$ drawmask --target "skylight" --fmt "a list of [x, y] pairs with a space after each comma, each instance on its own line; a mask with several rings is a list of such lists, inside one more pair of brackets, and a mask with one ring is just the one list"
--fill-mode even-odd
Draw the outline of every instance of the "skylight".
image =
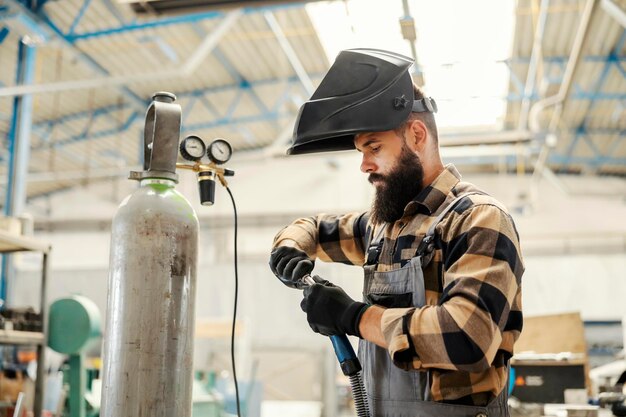
[[[510, 56], [515, 21], [513, 0], [409, 0], [410, 11], [415, 21], [417, 36], [416, 48], [418, 60], [424, 74], [426, 93], [436, 99], [439, 109], [437, 116], [438, 125], [444, 130], [500, 130], [506, 109], [506, 96], [508, 92], [509, 70], [502, 61]], [[343, 1], [313, 2], [306, 6], [330, 62], [334, 60], [339, 51], [346, 48], [365, 47], [386, 49], [411, 56], [410, 44], [401, 36], [399, 20], [404, 14], [402, 0], [347, 0]]]

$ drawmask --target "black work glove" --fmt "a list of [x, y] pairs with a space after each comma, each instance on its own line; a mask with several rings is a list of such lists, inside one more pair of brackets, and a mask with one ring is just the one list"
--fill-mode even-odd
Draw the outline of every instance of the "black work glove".
[[320, 281], [318, 276], [314, 277], [317, 283], [309, 286], [304, 289], [304, 298], [301, 303], [301, 308], [307, 315], [307, 320], [313, 331], [327, 336], [336, 335], [342, 335], [346, 334], [360, 337], [359, 324], [362, 315], [370, 305], [364, 303], [355, 301], [348, 296], [343, 289], [327, 281]]
[[304, 276], [312, 271], [314, 267], [314, 261], [307, 256], [307, 254], [300, 250], [292, 247], [280, 246], [271, 252], [269, 264], [272, 271], [278, 279], [290, 288], [301, 288], [305, 285], [299, 280]]

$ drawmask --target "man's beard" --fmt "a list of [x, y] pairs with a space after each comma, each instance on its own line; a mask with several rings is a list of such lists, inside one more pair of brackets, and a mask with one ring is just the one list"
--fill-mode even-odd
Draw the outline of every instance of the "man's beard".
[[419, 158], [404, 145], [403, 145], [399, 159], [389, 173], [385, 175], [373, 173], [369, 175], [368, 180], [371, 184], [374, 180], [382, 180], [382, 182], [377, 188], [371, 211], [370, 218], [374, 224], [386, 223], [392, 223], [401, 218], [404, 212], [406, 205], [422, 190], [423, 174], [423, 167]]

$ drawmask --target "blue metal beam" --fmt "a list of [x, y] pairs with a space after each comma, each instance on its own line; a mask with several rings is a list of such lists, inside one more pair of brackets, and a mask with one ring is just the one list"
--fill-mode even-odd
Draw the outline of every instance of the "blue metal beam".
[[[551, 56], [543, 58], [543, 64], [566, 64], [569, 59], [569, 55], [565, 55], [561, 56]], [[589, 55], [581, 58], [582, 62], [590, 62], [594, 63], [607, 61], [607, 55]], [[530, 61], [530, 57], [514, 57], [503, 60], [502, 62], [509, 64], [528, 64]], [[626, 55], [622, 55], [622, 51], [618, 50], [617, 59], [622, 62], [626, 60]]]
[[[568, 157], [567, 155], [557, 154], [551, 154], [548, 159], [550, 163], [554, 164], [567, 165], [577, 164], [581, 165], [592, 166], [596, 164], [596, 158], [582, 157]], [[626, 158], [605, 157], [601, 157], [601, 163], [598, 165], [619, 165], [626, 166]]]
[[[589, 102], [585, 116], [578, 130], [578, 133], [568, 148], [567, 156], [572, 157], [576, 147], [582, 138], [593, 151], [596, 155], [596, 160], [592, 163], [592, 167], [596, 169], [602, 164], [606, 157], [610, 157], [610, 154], [604, 155], [600, 152], [596, 145], [589, 138], [586, 134], [586, 132], [591, 116], [592, 111], [597, 104], [607, 93], [600, 93], [607, 79], [611, 69], [615, 65], [621, 69], [621, 66], [617, 56], [622, 50], [623, 46], [626, 41], [626, 30], [623, 30], [620, 39], [617, 43], [615, 48], [611, 51], [606, 58], [605, 63], [600, 74], [592, 88], [591, 94], [588, 98]], [[618, 98], [618, 100], [622, 100], [626, 99], [626, 93], [623, 98]]]
[[280, 120], [294, 116], [288, 112], [270, 112], [266, 114], [247, 116], [236, 118], [223, 118], [207, 122], [186, 125], [181, 128], [181, 132], [190, 132], [232, 125], [237, 125], [249, 123], [264, 122], [275, 122], [276, 120]]
[[209, 102], [205, 95], [201, 94], [200, 97], [200, 101], [207, 110], [213, 114], [216, 118], [220, 116], [218, 111], [213, 104]]
[[[198, 100], [214, 114], [215, 120], [194, 124], [183, 123], [182, 132], [190, 132], [196, 130], [257, 122], [266, 122], [275, 123], [280, 119], [290, 116], [289, 112], [279, 112], [281, 101], [276, 102], [275, 108], [260, 110], [258, 114], [239, 118], [233, 117], [234, 111], [245, 91], [237, 86], [233, 86], [229, 88], [221, 87], [178, 94], [179, 98], [189, 97], [193, 100]], [[58, 148], [77, 142], [115, 135], [125, 131], [139, 121], [140, 112], [133, 112], [121, 126], [95, 131], [90, 131], [88, 136], [85, 130], [79, 134], [70, 134], [65, 138], [56, 142], [51, 146]], [[37, 123], [35, 128], [40, 138], [57, 125], [63, 126], [65, 122], [84, 119], [87, 125], [89, 118], [111, 117], [114, 113], [123, 107], [119, 106], [108, 106], [93, 110], [93, 117], [91, 112], [82, 112], [78, 114], [64, 116], [58, 119]], [[226, 114], [222, 115], [218, 114], [214, 108], [206, 98], [209, 94], [219, 91], [229, 91], [238, 92], [228, 105]], [[290, 88], [292, 84], [297, 82], [294, 76], [292, 81], [286, 85], [286, 89]], [[256, 83], [253, 85], [262, 85], [271, 83], [269, 81]], [[193, 103], [186, 110], [186, 114], [189, 114]], [[246, 88], [252, 88], [251, 84]]]
[[624, 141], [626, 138], [626, 130], [623, 130], [620, 135], [614, 141], [609, 148], [606, 154], [608, 156], [613, 155], [613, 154]]
[[[259, 109], [260, 114], [257, 121], [261, 120], [263, 113], [267, 112], [269, 115], [265, 120], [271, 120], [278, 108], [289, 94], [290, 89], [295, 85], [299, 85], [299, 81], [296, 76], [283, 80], [272, 79], [256, 81], [252, 83], [233, 84], [219, 87], [212, 87], [204, 89], [181, 93], [177, 93], [179, 99], [186, 98], [197, 99], [198, 103], [194, 105], [201, 104], [214, 115], [216, 119], [221, 120], [219, 124], [220, 126], [229, 120], [227, 116], [235, 110], [237, 97], [230, 102], [225, 104], [224, 108], [231, 109], [224, 114], [220, 114], [210, 102], [207, 97], [215, 93], [231, 92], [232, 93], [242, 92], [248, 94], [249, 91], [257, 87], [272, 85], [284, 87], [283, 99], [278, 100], [273, 109], [269, 109], [265, 106]], [[34, 129], [41, 135], [55, 125], [62, 125], [72, 121], [83, 120], [87, 121], [92, 115], [92, 111], [85, 111], [67, 115], [54, 119], [47, 120], [39, 122], [34, 125]], [[131, 106], [127, 103], [122, 103], [101, 107], [93, 110], [94, 117], [111, 117], [118, 112], [124, 110], [128, 110]], [[81, 140], [82, 135], [74, 135], [68, 143]], [[106, 131], [117, 132], [120, 130], [115, 130], [108, 129]], [[190, 109], [186, 108], [186, 114], [188, 114]], [[91, 137], [98, 132], [92, 132]]]
[[137, 41], [149, 49], [156, 46], [161, 53], [169, 60], [175, 63], [179, 62], [179, 58], [177, 53], [161, 36], [155, 35], [145, 35], [137, 38]]
[[107, 36], [122, 34], [137, 31], [142, 31], [147, 29], [180, 24], [186, 24], [225, 17], [223, 12], [212, 11], [192, 14], [185, 14], [162, 19], [128, 23], [106, 29], [96, 31], [65, 35], [67, 40], [73, 43], [77, 41]]
[[515, 86], [515, 90], [516, 90], [518, 94], [523, 94], [524, 90], [524, 85], [519, 78], [513, 69], [510, 62], [505, 60], [505, 64], [509, 70], [510, 78], [511, 83]]
[[[9, 150], [10, 158], [8, 170], [7, 192], [4, 208], [5, 215], [9, 216], [21, 214], [26, 200], [25, 187], [25, 177], [27, 173], [30, 148], [30, 137], [32, 122], [32, 95], [25, 95], [21, 97], [15, 97], [13, 104], [13, 116], [9, 136]], [[31, 83], [34, 76], [35, 47], [20, 41], [18, 51], [18, 59], [17, 78], [16, 83]]]
[[[39, 122], [35, 124], [35, 128], [40, 128], [49, 124], [61, 124], [77, 120], [89, 118], [92, 113], [92, 111], [91, 111], [84, 111], [65, 115], [55, 119], [51, 119]], [[99, 113], [97, 114], [109, 115], [122, 110], [126, 110], [132, 107], [128, 103], [124, 102], [125, 103], [111, 105], [100, 107], [94, 110], [93, 111]]]
[[184, 113], [182, 117], [182, 122], [183, 126], [185, 124], [187, 119], [192, 113], [194, 107], [199, 100], [199, 96], [193, 96], [186, 105], [185, 110], [186, 110]]
[[102, 2], [109, 11], [116, 19], [122, 26], [126, 24], [126, 21], [115, 5], [113, 4], [112, 0], [102, 0]]
[[91, 4], [92, 0], [83, 0], [83, 4], [80, 9], [78, 13], [75, 17], [71, 25], [68, 33], [70, 34], [70, 35], [75, 33], [75, 30], [84, 16], [87, 10]]
[[32, 13], [30, 14], [22, 13], [22, 11], [18, 11], [17, 13], [7, 14], [2, 15], [4, 21], [12, 20], [22, 27], [24, 27], [29, 33], [34, 35], [40, 38], [43, 42], [47, 42], [51, 39], [51, 34], [47, 31], [42, 28], [32, 17]]
[[626, 78], [626, 71], [622, 65], [623, 60], [620, 60], [618, 54], [622, 53], [624, 49], [624, 45], [626, 44], [626, 29], [622, 31], [620, 39], [610, 57], [613, 61], [614, 65], [618, 68], [624, 78]]
[[[82, 51], [66, 39], [65, 35], [49, 18], [41, 9], [37, 14], [30, 10], [17, 0], [3, 0], [19, 12], [16, 18], [21, 19], [25, 23], [36, 33], [40, 36], [44, 36], [47, 39], [53, 39], [57, 41], [64, 47], [72, 51], [78, 60], [83, 63], [94, 72], [99, 75], [106, 76], [110, 75], [108, 71], [87, 54]], [[143, 111], [148, 106], [148, 101], [143, 99], [138, 96], [131, 90], [126, 87], [118, 87], [124, 96], [135, 106]]]
[[[577, 84], [572, 87], [573, 91], [568, 98], [570, 100], [592, 100], [596, 101], [613, 100], [626, 100], [626, 93], [600, 93], [588, 91], [581, 91]], [[508, 101], [514, 102], [523, 100], [523, 95], [511, 93], [504, 98]], [[530, 99], [537, 100], [542, 98], [535, 94]]]
[[[218, 46], [213, 51], [214, 56], [222, 65], [233, 79], [239, 84], [241, 88], [246, 90], [248, 94], [260, 111], [266, 112], [269, 110], [255, 92], [250, 82], [243, 77], [243, 76], [235, 67], [221, 50]], [[194, 23], [194, 28], [202, 37], [206, 36], [206, 32], [198, 25]]]
[[[15, 97], [13, 103], [13, 115], [9, 135], [9, 154], [8, 175], [4, 208], [4, 215], [9, 216], [15, 216], [23, 214], [26, 201], [26, 177], [28, 173], [32, 119], [33, 101], [32, 95], [26, 95], [19, 97]], [[25, 84], [32, 83], [34, 76], [35, 56], [36, 50], [34, 46], [19, 41], [18, 52], [16, 82]], [[14, 277], [12, 261], [10, 255], [4, 255], [2, 261], [2, 275], [0, 279], [0, 307], [4, 305], [7, 298], [7, 286]]]
[[[140, 31], [152, 28], [183, 24], [189, 24], [223, 17], [224, 13], [220, 11], [206, 11], [208, 12], [191, 13], [153, 20], [136, 21], [118, 26], [96, 31], [73, 34], [66, 34], [68, 41], [73, 42], [87, 39], [126, 33], [136, 31]], [[303, 8], [305, 3], [297, 3], [295, 4], [289, 4], [248, 8], [244, 8], [244, 13], [248, 14], [257, 13], [273, 10], [291, 8]]]
[[0, 30], [0, 45], [4, 41], [10, 32], [8, 28], [6, 27], [1, 27]]
[[134, 110], [122, 125], [94, 132], [90, 132], [84, 131], [77, 135], [70, 136], [53, 144], [53, 148], [59, 148], [64, 146], [70, 144], [85, 140], [91, 140], [109, 136], [121, 133], [129, 129], [137, 120], [138, 122], [140, 113]]

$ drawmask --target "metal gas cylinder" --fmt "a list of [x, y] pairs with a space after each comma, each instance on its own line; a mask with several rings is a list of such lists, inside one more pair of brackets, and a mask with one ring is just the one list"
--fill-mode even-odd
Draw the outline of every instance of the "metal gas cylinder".
[[110, 266], [104, 347], [103, 381], [101, 417], [189, 417], [191, 413], [192, 372], [198, 233], [199, 226], [197, 217], [189, 202], [173, 188], [177, 182], [176, 165], [181, 118], [181, 107], [174, 103], [175, 97], [168, 93], [157, 93], [147, 112], [144, 137], [144, 172], [131, 172], [130, 179], [140, 180], [140, 187], [122, 202], [113, 220], [110, 250]]

